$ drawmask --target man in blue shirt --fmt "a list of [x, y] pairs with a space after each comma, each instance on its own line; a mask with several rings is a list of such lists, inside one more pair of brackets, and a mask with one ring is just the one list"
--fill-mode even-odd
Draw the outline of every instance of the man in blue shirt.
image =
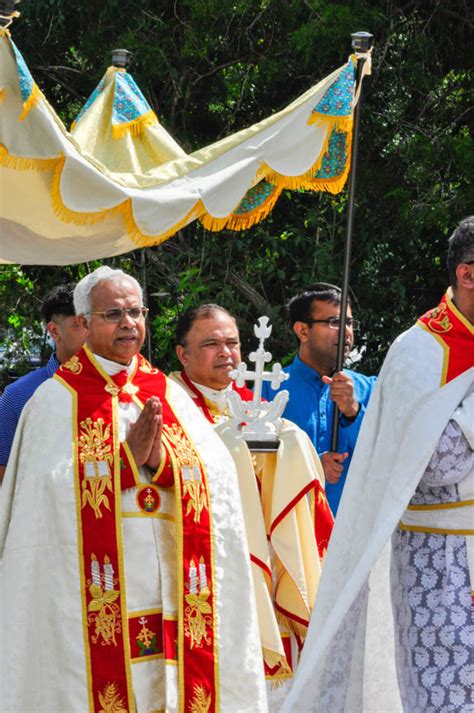
[[74, 284], [66, 284], [54, 288], [45, 298], [42, 305], [42, 314], [46, 322], [47, 329], [55, 344], [55, 350], [46, 365], [27, 374], [6, 387], [0, 399], [0, 483], [2, 482], [4, 473], [11, 449], [16, 429], [23, 407], [40, 385], [47, 379], [53, 376], [60, 364], [66, 361], [80, 349], [86, 337], [86, 331], [80, 323], [76, 320], [73, 302], [73, 294]]
[[[290, 323], [299, 342], [298, 354], [290, 365], [284, 369], [291, 377], [279, 387], [289, 391], [290, 399], [283, 415], [297, 424], [309, 435], [321, 459], [326, 479], [326, 495], [334, 515], [336, 515], [348, 469], [367, 404], [376, 378], [368, 377], [350, 370], [334, 373], [337, 351], [341, 295], [338, 287], [325, 283], [317, 283], [292, 299], [289, 304]], [[339, 431], [339, 452], [330, 451], [331, 433], [334, 403], [341, 412]], [[345, 353], [347, 357], [353, 345], [354, 332], [358, 325], [348, 305], [346, 326]], [[278, 392], [271, 389], [269, 382], [263, 384], [263, 397], [271, 401]]]

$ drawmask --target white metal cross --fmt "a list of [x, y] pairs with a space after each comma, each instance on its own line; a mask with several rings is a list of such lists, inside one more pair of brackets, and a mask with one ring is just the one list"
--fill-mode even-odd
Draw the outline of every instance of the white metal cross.
[[258, 407], [261, 403], [261, 397], [263, 381], [270, 381], [271, 388], [275, 390], [278, 389], [281, 383], [289, 378], [289, 374], [284, 373], [280, 364], [274, 364], [271, 372], [265, 372], [264, 368], [265, 364], [271, 361], [272, 356], [270, 352], [265, 351], [264, 346], [265, 339], [269, 337], [272, 331], [272, 327], [268, 325], [269, 321], [269, 317], [263, 316], [258, 319], [258, 325], [254, 325], [254, 332], [259, 341], [259, 345], [257, 350], [249, 354], [249, 360], [255, 363], [255, 371], [253, 372], [247, 369], [246, 363], [241, 362], [237, 368], [230, 373], [230, 376], [235, 379], [237, 386], [241, 387], [245, 385], [246, 380], [254, 381], [254, 391], [253, 404]]

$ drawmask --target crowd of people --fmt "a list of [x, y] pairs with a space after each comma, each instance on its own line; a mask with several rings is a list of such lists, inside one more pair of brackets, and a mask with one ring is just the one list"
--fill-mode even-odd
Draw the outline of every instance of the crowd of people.
[[[393, 343], [378, 378], [347, 369], [335, 373], [341, 302], [340, 288], [322, 281], [306, 288], [288, 303], [290, 325], [297, 340], [297, 355], [285, 371], [289, 378], [276, 389], [264, 381], [262, 397], [271, 402], [282, 388], [290, 393], [280, 424], [278, 449], [252, 453], [232, 423], [229, 394], [237, 392], [244, 403], [254, 399], [250, 387], [237, 387], [230, 374], [242, 362], [237, 318], [219, 305], [205, 303], [180, 314], [176, 331], [176, 354], [182, 369], [167, 376], [142, 356], [148, 310], [138, 281], [121, 271], [102, 266], [74, 285], [62, 285], [44, 298], [43, 316], [56, 348], [47, 364], [8, 385], [0, 399], [1, 682], [1, 710], [7, 713], [100, 712], [281, 713], [467, 713], [474, 710], [474, 216], [461, 222], [448, 243], [449, 288], [440, 303]], [[346, 357], [353, 347], [357, 323], [348, 304], [344, 339]], [[335, 408], [340, 412], [338, 452], [331, 451], [331, 425]]]

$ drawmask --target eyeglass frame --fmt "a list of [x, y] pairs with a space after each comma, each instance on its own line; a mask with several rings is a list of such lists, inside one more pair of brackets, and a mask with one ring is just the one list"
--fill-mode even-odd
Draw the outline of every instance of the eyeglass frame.
[[[303, 321], [308, 325], [311, 326], [312, 324], [323, 323], [327, 324], [329, 328], [336, 330], [340, 328], [341, 319], [337, 317], [331, 317], [326, 319], [308, 319]], [[360, 324], [359, 320], [352, 318], [347, 318], [345, 324], [346, 327], [355, 331], [359, 328]]]
[[[149, 311], [149, 308], [143, 306], [137, 307], [125, 308], [121, 308], [117, 307], [113, 308], [109, 308], [108, 310], [88, 312], [87, 315], [101, 315], [106, 322], [114, 324], [118, 324], [124, 319], [125, 315], [129, 315], [132, 320], [136, 322], [141, 318], [146, 319]], [[120, 317], [116, 320], [107, 319], [106, 314], [114, 311], [121, 311]], [[136, 318], [131, 315], [131, 311], [136, 309], [140, 309], [140, 314]]]

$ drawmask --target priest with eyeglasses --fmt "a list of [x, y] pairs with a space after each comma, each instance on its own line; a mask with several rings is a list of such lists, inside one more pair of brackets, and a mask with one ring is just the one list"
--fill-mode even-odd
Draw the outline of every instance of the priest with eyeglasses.
[[[313, 284], [291, 299], [288, 306], [291, 327], [298, 341], [298, 353], [291, 364], [283, 370], [291, 377], [279, 388], [288, 390], [290, 397], [283, 416], [295, 423], [308, 434], [321, 460], [326, 478], [326, 495], [333, 514], [337, 513], [351, 459], [365, 412], [376, 378], [348, 369], [335, 373], [339, 328], [341, 292], [337, 286], [323, 282]], [[346, 359], [354, 344], [354, 333], [358, 327], [358, 321], [352, 317], [351, 305], [347, 310], [345, 341], [345, 353]], [[339, 431], [338, 452], [331, 451], [331, 431], [334, 407], [339, 409], [341, 414]], [[277, 393], [266, 382], [263, 386], [262, 397], [271, 401]]]
[[138, 713], [196, 711], [236, 713], [268, 711], [254, 594], [236, 473], [232, 458], [210, 424], [205, 423], [186, 393], [141, 355], [148, 309], [143, 306], [141, 286], [125, 272], [102, 266], [81, 280], [74, 291], [75, 312], [87, 330], [86, 345], [37, 390], [22, 413], [0, 496], [1, 613], [0, 619], [2, 706], [3, 713], [77, 713], [94, 712]]

